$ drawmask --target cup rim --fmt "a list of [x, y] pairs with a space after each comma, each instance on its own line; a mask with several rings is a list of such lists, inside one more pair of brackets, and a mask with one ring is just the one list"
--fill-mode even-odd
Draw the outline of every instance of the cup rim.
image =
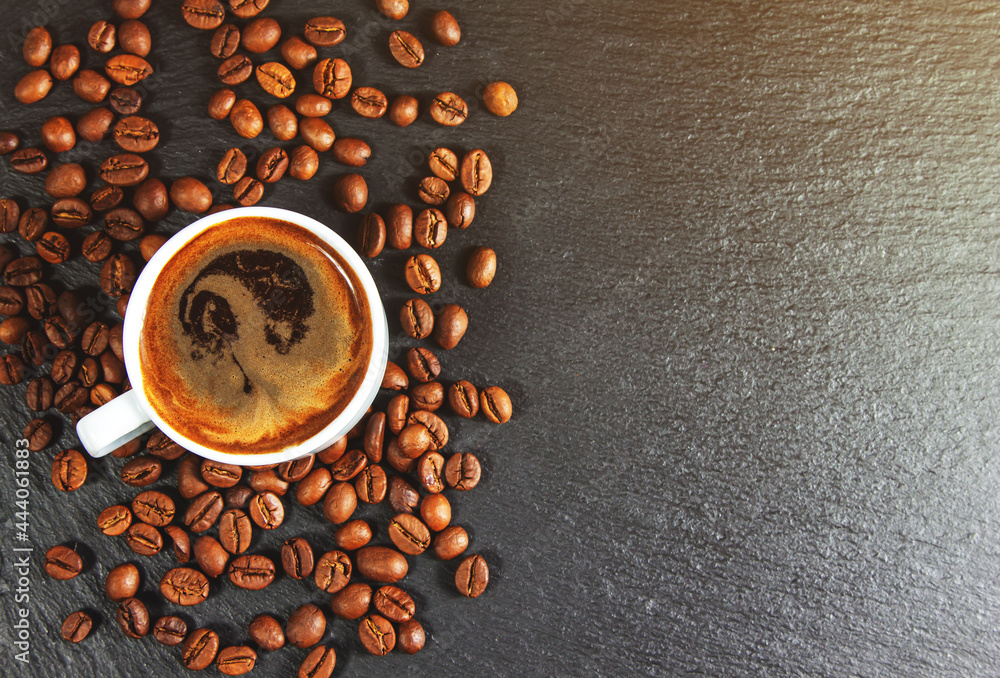
[[[124, 362], [130, 383], [144, 411], [162, 432], [187, 450], [207, 459], [238, 465], [267, 465], [291, 460], [319, 451], [344, 435], [359, 421], [375, 397], [382, 381], [388, 356], [388, 328], [384, 306], [373, 277], [361, 257], [344, 239], [322, 222], [301, 213], [274, 207], [253, 206], [228, 209], [199, 218], [170, 237], [149, 260], [138, 277], [131, 292], [129, 310], [123, 322], [123, 346]], [[268, 217], [290, 222], [308, 230], [327, 243], [344, 259], [358, 278], [367, 297], [372, 328], [372, 350], [365, 376], [354, 396], [335, 419], [320, 431], [298, 444], [267, 453], [237, 454], [219, 451], [196, 442], [179, 433], [159, 415], [148, 399], [144, 387], [139, 355], [139, 338], [145, 319], [152, 287], [169, 260], [189, 242], [216, 225], [239, 217]]]

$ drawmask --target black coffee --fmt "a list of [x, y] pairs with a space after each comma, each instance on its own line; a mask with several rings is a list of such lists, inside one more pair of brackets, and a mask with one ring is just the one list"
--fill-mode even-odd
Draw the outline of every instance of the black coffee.
[[233, 453], [270, 453], [303, 442], [333, 421], [347, 405], [363, 381], [372, 350], [373, 337], [368, 302], [359, 280], [339, 255], [316, 235], [291, 223], [271, 218], [242, 217], [221, 223], [196, 237], [171, 259], [155, 281], [140, 338], [140, 362], [147, 395], [157, 413], [184, 436], [213, 449]]

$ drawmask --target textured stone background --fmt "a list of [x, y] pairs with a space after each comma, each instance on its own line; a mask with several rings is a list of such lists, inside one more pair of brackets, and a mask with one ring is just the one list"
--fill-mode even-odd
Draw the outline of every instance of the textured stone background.
[[[483, 82], [507, 78], [521, 93], [521, 109], [504, 121], [477, 109], [460, 129], [441, 129], [425, 118], [404, 130], [336, 108], [330, 119], [338, 134], [369, 139], [375, 156], [365, 170], [375, 208], [403, 198], [414, 204], [422, 154], [438, 145], [488, 150], [498, 173], [471, 229], [451, 236], [441, 254], [447, 285], [437, 298], [466, 305], [472, 322], [466, 340], [444, 358], [445, 377], [500, 384], [512, 395], [517, 416], [502, 428], [480, 422], [456, 424], [452, 450], [477, 452], [486, 464], [482, 485], [454, 500], [455, 516], [492, 567], [490, 589], [477, 601], [462, 600], [450, 586], [454, 565], [417, 557], [403, 586], [414, 593], [430, 640], [418, 656], [366, 657], [350, 624], [332, 619], [326, 639], [338, 651], [338, 675], [989, 676], [1000, 674], [1000, 517], [997, 419], [1000, 173], [999, 10], [990, 2], [855, 3], [597, 2], [574, 0], [451, 3], [464, 31], [458, 48], [433, 50], [416, 73], [394, 65], [385, 46], [389, 27], [366, 3], [273, 2], [270, 11], [289, 34], [315, 13], [335, 13], [349, 26], [348, 42], [325, 53], [348, 56], [358, 82], [426, 98], [445, 88], [474, 100]], [[86, 486], [65, 497], [47, 481], [53, 453], [76, 442], [70, 430], [32, 461], [31, 535], [37, 550], [31, 593], [33, 667], [15, 666], [11, 650], [12, 444], [27, 418], [22, 387], [3, 389], [2, 665], [6, 675], [178, 675], [177, 650], [121, 637], [101, 593], [105, 571], [123, 560], [139, 561], [150, 583], [170, 567], [172, 555], [143, 560], [93, 527], [98, 510], [135, 494], [116, 479], [119, 460], [92, 462]], [[149, 157], [158, 176], [209, 176], [223, 149], [234, 144], [259, 151], [271, 144], [267, 134], [249, 143], [203, 113], [216, 81], [207, 35], [183, 25], [175, 2], [157, 1], [149, 15], [156, 71], [143, 113], [158, 122], [166, 142]], [[65, 84], [31, 108], [14, 103], [12, 87], [27, 68], [16, 55], [28, 27], [44, 22], [58, 41], [81, 45], [91, 22], [110, 16], [110, 2], [3, 2], [0, 125], [37, 144], [39, 124], [50, 115], [89, 110]], [[259, 610], [285, 617], [299, 603], [328, 601], [312, 584], [281, 578], [259, 595], [220, 585], [206, 604], [183, 611], [192, 623], [211, 625], [230, 643], [244, 642], [246, 622]], [[318, 178], [304, 184], [285, 178], [264, 203], [298, 209], [351, 236], [356, 222], [333, 211], [326, 193], [342, 168], [325, 157]], [[252, 550], [273, 554], [281, 540], [298, 533], [330, 548], [333, 536], [320, 511], [289, 505], [291, 515], [279, 535], [260, 537]], [[39, 569], [43, 549], [63, 541], [83, 544], [88, 570], [71, 582], [50, 582]], [[501, 266], [494, 286], [480, 293], [462, 285], [459, 273], [466, 252], [479, 243], [496, 248]], [[405, 294], [398, 252], [371, 263], [393, 317]], [[58, 623], [80, 606], [98, 614], [101, 623], [84, 643], [72, 647], [58, 639]], [[1, 193], [31, 206], [45, 203], [41, 179], [17, 176], [0, 160]], [[290, 648], [260, 658], [255, 675], [290, 675], [306, 652]], [[93, 285], [96, 267], [80, 260], [63, 267], [61, 281]], [[426, 40], [429, 8], [417, 1], [402, 25]], [[113, 144], [66, 153], [94, 172]], [[194, 218], [174, 211], [156, 230], [171, 233]], [[409, 346], [393, 320], [393, 356]], [[271, 101], [250, 82], [241, 88], [262, 105]], [[155, 616], [169, 609], [146, 588]], [[102, 63], [84, 48], [86, 66]]]

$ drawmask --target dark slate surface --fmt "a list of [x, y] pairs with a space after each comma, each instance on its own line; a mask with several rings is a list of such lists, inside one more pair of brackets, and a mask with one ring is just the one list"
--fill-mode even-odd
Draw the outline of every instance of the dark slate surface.
[[[1000, 116], [997, 78], [1000, 15], [994, 3], [772, 3], [588, 1], [453, 3], [465, 35], [455, 49], [434, 49], [416, 73], [396, 67], [384, 46], [389, 27], [364, 3], [274, 2], [270, 11], [288, 32], [316, 13], [333, 12], [348, 23], [349, 41], [324, 53], [348, 56], [359, 82], [426, 97], [450, 88], [474, 102], [483, 82], [502, 77], [517, 86], [523, 104], [505, 121], [477, 109], [460, 129], [442, 129], [425, 119], [405, 130], [359, 118], [339, 105], [330, 118], [338, 133], [370, 139], [376, 155], [365, 171], [376, 207], [414, 194], [423, 154], [437, 145], [488, 149], [498, 174], [471, 230], [450, 236], [441, 254], [447, 284], [436, 300], [465, 304], [472, 322], [462, 346], [444, 356], [445, 376], [501, 385], [513, 396], [517, 416], [506, 426], [456, 422], [452, 450], [479, 453], [486, 466], [481, 487], [454, 500], [455, 516], [493, 569], [489, 591], [475, 602], [458, 597], [450, 583], [454, 565], [416, 558], [404, 585], [416, 595], [430, 641], [418, 656], [366, 657], [350, 624], [332, 620], [326, 639], [339, 652], [337, 675], [992, 676], [1000, 674], [1000, 518], [997, 415]], [[119, 460], [95, 462], [81, 491], [61, 496], [47, 480], [53, 452], [76, 443], [69, 429], [31, 464], [31, 668], [13, 662], [12, 442], [27, 419], [22, 387], [4, 389], [3, 672], [7, 675], [177, 675], [177, 650], [120, 636], [102, 596], [103, 574], [121, 560], [141, 561], [155, 615], [170, 610], [151, 593], [173, 557], [140, 558], [93, 527], [98, 510], [135, 494], [116, 479]], [[166, 144], [150, 155], [157, 175], [209, 177], [223, 149], [233, 144], [260, 151], [268, 136], [249, 143], [203, 114], [217, 65], [207, 53], [208, 35], [183, 26], [175, 2], [159, 1], [149, 16], [155, 47], [146, 114], [160, 124]], [[15, 56], [27, 27], [44, 22], [59, 41], [80, 44], [91, 21], [110, 16], [109, 2], [3, 1], [0, 125], [37, 144], [39, 123], [56, 112], [78, 116], [89, 109], [63, 84], [42, 103], [23, 108], [10, 95], [26, 66]], [[312, 584], [282, 578], [259, 595], [220, 585], [206, 604], [183, 611], [190, 622], [215, 627], [227, 643], [243, 642], [251, 614], [265, 609], [283, 618], [299, 603], [327, 601]], [[320, 175], [306, 185], [288, 179], [269, 192], [265, 204], [300, 209], [349, 235], [355, 222], [331, 210], [327, 189], [342, 169], [325, 157]], [[259, 539], [253, 550], [273, 554], [281, 539], [299, 533], [332, 547], [331, 530], [318, 511], [292, 506], [285, 529]], [[43, 549], [78, 541], [87, 556], [87, 571], [71, 582], [50, 582], [39, 569]], [[460, 268], [468, 249], [481, 243], [497, 249], [501, 267], [494, 286], [480, 293], [461, 284]], [[405, 297], [398, 252], [372, 263], [392, 316]], [[79, 647], [62, 643], [56, 629], [65, 615], [81, 607], [97, 613], [101, 624]], [[29, 205], [45, 204], [41, 179], [16, 176], [0, 161], [2, 193]], [[306, 651], [289, 649], [261, 656], [256, 675], [291, 675]], [[64, 284], [93, 284], [96, 268], [80, 260], [55, 274]], [[64, 154], [93, 170], [114, 147], [106, 143]], [[430, 9], [416, 4], [403, 25], [425, 39]], [[175, 211], [156, 230], [169, 234], [193, 219]], [[393, 357], [410, 345], [393, 322]], [[250, 83], [242, 88], [261, 105], [271, 102]], [[84, 49], [88, 67], [101, 62]]]

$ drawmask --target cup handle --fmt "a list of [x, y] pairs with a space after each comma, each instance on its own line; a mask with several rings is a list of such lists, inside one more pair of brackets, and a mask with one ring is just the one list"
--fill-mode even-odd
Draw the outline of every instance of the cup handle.
[[78, 437], [89, 454], [95, 458], [104, 456], [145, 432], [155, 427], [149, 416], [140, 405], [137, 394], [133, 389], [118, 396], [79, 420], [76, 427]]

